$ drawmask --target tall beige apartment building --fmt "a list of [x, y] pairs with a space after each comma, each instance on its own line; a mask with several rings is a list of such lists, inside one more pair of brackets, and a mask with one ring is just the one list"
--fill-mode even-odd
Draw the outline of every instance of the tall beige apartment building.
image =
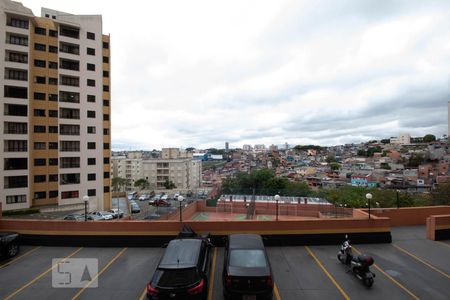
[[91, 207], [99, 209], [109, 209], [111, 200], [110, 187], [111, 128], [110, 91], [110, 36], [102, 34], [102, 17], [98, 15], [74, 15], [45, 8], [41, 9], [41, 17], [34, 16], [31, 10], [25, 7], [21, 3], [7, 0], [0, 0], [0, 91], [1, 95], [0, 114], [0, 144], [0, 200], [3, 210], [17, 209], [50, 205], [69, 205], [82, 203], [85, 195], [89, 196]]

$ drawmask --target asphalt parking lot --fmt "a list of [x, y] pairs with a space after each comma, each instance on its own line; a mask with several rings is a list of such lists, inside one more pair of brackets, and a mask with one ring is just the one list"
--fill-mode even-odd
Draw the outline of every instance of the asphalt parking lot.
[[[425, 239], [425, 227], [418, 227], [393, 228], [393, 244], [366, 244], [354, 245], [354, 249], [372, 255], [376, 261], [371, 270], [376, 274], [374, 286], [370, 289], [365, 288], [362, 283], [346, 271], [345, 266], [339, 263], [336, 257], [338, 246], [276, 247], [267, 248], [274, 275], [275, 285], [274, 299], [444, 299], [450, 299], [450, 241], [435, 242]], [[88, 248], [23, 246], [19, 255], [13, 259], [0, 262], [0, 299], [143, 299], [145, 295], [145, 287], [164, 251], [164, 248]], [[52, 288], [52, 270], [58, 266], [52, 263], [52, 258], [98, 258], [98, 278], [98, 288], [90, 288], [86, 285], [80, 288]], [[223, 248], [215, 248], [213, 252], [211, 282], [209, 287], [210, 299], [222, 299], [222, 290], [221, 275], [223, 264]]]

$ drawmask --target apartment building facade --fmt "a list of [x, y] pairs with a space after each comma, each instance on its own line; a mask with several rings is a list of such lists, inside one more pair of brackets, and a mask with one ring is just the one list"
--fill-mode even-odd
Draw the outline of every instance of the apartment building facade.
[[34, 16], [31, 10], [14, 1], [0, 0], [0, 34], [5, 42], [0, 44], [0, 68], [4, 76], [0, 82], [1, 103], [0, 108], [0, 122], [4, 128], [0, 133], [0, 171], [0, 198], [3, 210], [20, 209], [34, 206], [82, 204], [84, 195], [89, 197], [92, 208], [105, 209], [110, 208], [110, 147], [111, 141], [110, 98], [110, 37], [102, 34], [102, 19], [100, 15], [73, 15], [49, 9], [42, 8], [41, 17]]
[[160, 190], [165, 188], [165, 184], [168, 180], [174, 183], [177, 189], [189, 190], [198, 189], [201, 185], [202, 162], [198, 160], [180, 158], [178, 159], [155, 159], [142, 161], [143, 172], [142, 170], [143, 177], [149, 182], [151, 190], [152, 189]]

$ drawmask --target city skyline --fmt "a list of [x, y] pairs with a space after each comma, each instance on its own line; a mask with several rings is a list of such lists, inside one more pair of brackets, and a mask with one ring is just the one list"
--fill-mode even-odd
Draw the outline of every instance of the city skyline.
[[42, 6], [78, 14], [103, 14], [104, 32], [112, 34], [112, 87], [112, 146], [114, 150], [157, 149], [168, 147], [222, 148], [227, 140], [233, 146], [247, 144], [315, 144], [327, 146], [391, 137], [407, 131], [413, 136], [447, 134], [447, 105], [450, 98], [449, 87], [450, 43], [448, 38], [450, 29], [450, 4], [445, 2], [397, 1], [382, 3], [378, 1], [352, 1], [337, 3], [332, 1], [306, 2], [178, 2], [165, 3], [149, 2], [106, 3], [99, 1], [79, 1], [75, 3], [55, 1], [22, 1], [38, 16]]

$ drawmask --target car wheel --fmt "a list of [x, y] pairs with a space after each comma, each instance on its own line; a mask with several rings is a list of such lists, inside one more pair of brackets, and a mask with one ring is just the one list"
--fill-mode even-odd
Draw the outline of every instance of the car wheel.
[[10, 242], [7, 247], [6, 254], [8, 258], [17, 255], [19, 251], [19, 247], [18, 243], [14, 242]]

